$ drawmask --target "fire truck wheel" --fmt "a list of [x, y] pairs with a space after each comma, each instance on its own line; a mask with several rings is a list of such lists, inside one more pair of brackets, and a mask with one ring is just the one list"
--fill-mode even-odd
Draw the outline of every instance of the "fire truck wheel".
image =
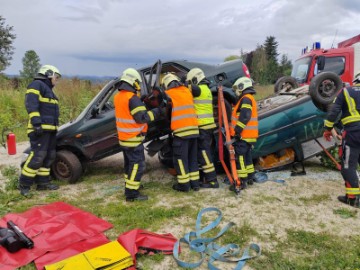
[[343, 86], [341, 78], [336, 74], [332, 72], [323, 72], [312, 78], [309, 87], [309, 92], [313, 102], [317, 108], [325, 112], [327, 111], [330, 104], [332, 103], [338, 92]]
[[299, 87], [298, 83], [295, 78], [294, 78], [290, 76], [283, 76], [285, 77], [280, 77], [276, 82], [274, 86], [274, 91], [275, 93], [284, 92], [288, 92]]

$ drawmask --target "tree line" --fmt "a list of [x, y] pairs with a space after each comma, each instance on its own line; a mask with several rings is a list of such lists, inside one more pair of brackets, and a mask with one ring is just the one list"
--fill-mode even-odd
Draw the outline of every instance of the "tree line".
[[274, 36], [267, 36], [263, 45], [258, 45], [254, 50], [250, 52], [244, 52], [241, 48], [240, 55], [233, 55], [226, 57], [224, 61], [228, 61], [236, 59], [242, 59], [249, 69], [252, 79], [256, 82], [262, 84], [274, 84], [279, 77], [286, 76], [290, 76], [292, 67], [292, 63], [285, 54], [281, 55], [280, 61], [278, 60], [279, 56], [278, 49], [278, 43]]
[[[292, 64], [286, 55], [282, 55], [279, 62], [278, 43], [274, 36], [267, 36], [263, 45], [258, 45], [252, 52], [245, 52], [241, 49], [240, 55], [232, 55], [225, 58], [224, 61], [229, 61], [235, 59], [242, 59], [249, 69], [251, 76], [257, 83], [264, 84], [273, 84], [279, 77], [291, 75]], [[14, 50], [13, 42], [17, 36], [13, 32], [13, 27], [5, 24], [5, 20], [0, 14], [0, 75], [10, 64]], [[26, 81], [32, 79], [36, 74], [37, 70], [41, 67], [40, 58], [34, 50], [28, 50], [22, 59], [23, 69], [19, 72], [20, 78]]]

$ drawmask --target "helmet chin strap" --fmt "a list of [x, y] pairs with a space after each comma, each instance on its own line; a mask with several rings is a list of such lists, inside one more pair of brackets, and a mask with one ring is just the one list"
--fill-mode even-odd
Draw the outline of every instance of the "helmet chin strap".
[[242, 90], [238, 89], [235, 91], [235, 95], [239, 97], [242, 93]]

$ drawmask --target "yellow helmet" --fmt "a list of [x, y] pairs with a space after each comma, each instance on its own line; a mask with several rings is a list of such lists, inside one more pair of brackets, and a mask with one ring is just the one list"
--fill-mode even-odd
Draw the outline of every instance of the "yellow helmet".
[[354, 77], [353, 83], [355, 83], [359, 84], [360, 82], [360, 70], [359, 70]]
[[242, 95], [241, 94], [244, 90], [253, 86], [252, 80], [250, 78], [246, 77], [242, 77], [238, 79], [237, 79], [233, 85], [232, 88], [236, 95], [238, 96]]
[[142, 81], [141, 77], [138, 71], [133, 68], [129, 68], [125, 70], [124, 70], [120, 78], [120, 80], [126, 82], [133, 87], [138, 91], [142, 90], [141, 89], [140, 84]]
[[61, 73], [60, 72], [55, 66], [49, 65], [44, 65], [39, 69], [38, 74], [39, 74], [43, 75], [49, 78], [51, 78], [55, 76], [56, 75], [60, 77], [61, 77]]
[[187, 74], [186, 81], [188, 81], [190, 83], [196, 84], [196, 85], [200, 83], [205, 77], [206, 79], [204, 72], [199, 68], [192, 68]]
[[172, 73], [169, 73], [165, 75], [162, 80], [161, 84], [164, 85], [164, 88], [167, 89], [171, 82], [176, 81], [180, 82], [180, 81], [179, 77]]

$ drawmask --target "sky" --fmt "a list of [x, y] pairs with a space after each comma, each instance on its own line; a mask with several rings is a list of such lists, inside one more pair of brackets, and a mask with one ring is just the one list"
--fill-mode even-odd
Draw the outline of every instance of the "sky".
[[151, 65], [159, 59], [163, 61], [172, 60], [186, 60], [211, 64], [221, 64], [227, 56], [253, 51], [259, 45], [263, 44], [267, 36], [274, 36], [278, 44], [278, 54], [285, 54], [293, 61], [300, 56], [302, 48], [306, 46], [311, 47], [314, 42], [320, 42], [323, 48], [336, 47], [338, 42], [360, 34], [360, 0], [180, 0], [14, 0], [0, 0], [0, 14], [5, 20], [5, 25], [12, 26], [16, 38], [12, 44], [15, 48], [11, 64], [3, 73], [16, 75], [23, 69], [22, 60], [27, 50], [34, 50], [40, 58], [40, 63], [54, 65], [65, 75], [118, 76], [128, 67], [139, 68]]

